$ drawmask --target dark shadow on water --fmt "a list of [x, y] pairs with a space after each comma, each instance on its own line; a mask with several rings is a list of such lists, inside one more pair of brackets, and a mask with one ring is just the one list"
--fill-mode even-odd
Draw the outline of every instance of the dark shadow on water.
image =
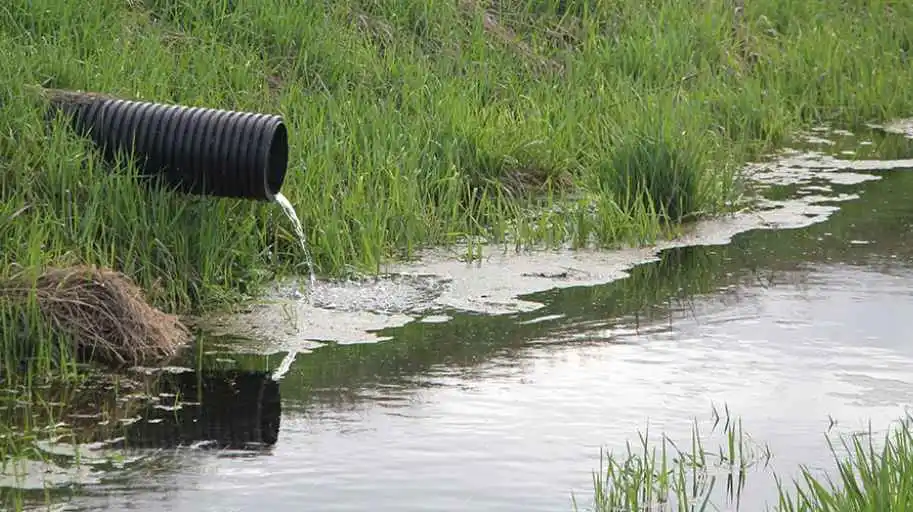
[[231, 370], [209, 370], [200, 372], [190, 371], [162, 375], [157, 383], [158, 399], [138, 413], [140, 419], [124, 428], [122, 445], [127, 448], [164, 448], [195, 445], [208, 448], [227, 449], [246, 449], [267, 447], [276, 443], [278, 439], [281, 411], [279, 384], [266, 372]]
[[32, 401], [12, 400], [0, 401], [0, 416], [7, 426], [38, 424], [38, 420], [59, 424], [60, 441], [84, 445], [100, 443], [105, 446], [130, 449], [171, 448], [186, 446], [225, 449], [248, 449], [274, 445], [277, 441], [281, 412], [281, 397], [278, 383], [272, 380], [269, 373], [244, 370], [207, 369], [200, 371], [158, 371], [153, 374], [139, 372], [113, 376], [104, 374], [75, 385], [53, 384], [32, 390]]
[[[34, 390], [32, 401], [0, 400], [0, 421], [4, 422], [6, 432], [3, 456], [4, 466], [0, 488], [0, 507], [11, 505], [10, 499], [23, 499], [27, 502], [44, 503], [47, 497], [65, 501], [75, 493], [102, 491], [109, 485], [122, 488], [140, 488], [147, 485], [146, 478], [156, 473], [180, 471], [179, 467], [188, 464], [175, 448], [188, 453], [199, 450], [232, 456], [267, 454], [278, 439], [282, 408], [279, 384], [264, 371], [205, 369], [201, 371], [157, 372], [153, 374], [101, 375], [75, 386], [51, 385]], [[51, 465], [54, 474], [65, 475], [62, 482], [41, 490], [41, 472], [25, 475], [27, 481], [16, 480], [13, 468], [27, 460]], [[83, 488], [83, 477], [75, 477], [87, 469], [90, 475], [101, 474], [101, 481]], [[59, 428], [52, 432], [34, 432], [26, 425], [57, 424]], [[75, 445], [83, 456], [75, 458], [70, 447]], [[127, 462], [119, 464], [117, 453], [126, 455]], [[53, 440], [50, 446], [42, 444]]]
[[[298, 356], [279, 384], [270, 378], [285, 354], [256, 355], [231, 353], [232, 340], [203, 337], [185, 365], [195, 370], [142, 376], [136, 388], [109, 386], [46, 397], [45, 402], [68, 404], [54, 416], [74, 425], [82, 442], [119, 440], [113, 445], [134, 448], [171, 448], [179, 446], [251, 450], [278, 443], [281, 413], [324, 414], [370, 404], [393, 407], [412, 403], [424, 388], [446, 385], [446, 377], [486, 378], [501, 371], [518, 371], [533, 358], [544, 358], [572, 343], [639, 343], [604, 333], [609, 330], [633, 331], [691, 313], [695, 297], [712, 297], [722, 302], [741, 300], [739, 295], [760, 288], [800, 285], [819, 269], [841, 265], [869, 272], [913, 274], [913, 171], [876, 172], [883, 179], [850, 186], [831, 185], [834, 194], [856, 193], [860, 198], [840, 204], [840, 210], [825, 222], [801, 229], [743, 233], [726, 245], [678, 248], [662, 252], [658, 261], [633, 268], [627, 278], [599, 286], [561, 288], [522, 297], [545, 305], [534, 312], [494, 316], [440, 310], [453, 318], [440, 324], [415, 322], [378, 333], [393, 339], [379, 343], [348, 345], [330, 344]], [[913, 156], [912, 144], [901, 140], [880, 155], [894, 159]], [[859, 158], [876, 158], [867, 145], [857, 149]], [[795, 193], [788, 186], [771, 189], [773, 196]], [[116, 397], [125, 393], [138, 397], [123, 405]], [[108, 411], [102, 428], [99, 411]]]

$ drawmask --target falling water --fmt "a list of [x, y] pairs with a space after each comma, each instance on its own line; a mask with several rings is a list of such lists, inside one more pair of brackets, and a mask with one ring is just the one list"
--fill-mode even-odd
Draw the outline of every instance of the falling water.
[[295, 360], [297, 356], [297, 351], [292, 350], [284, 357], [280, 364], [271, 376], [272, 380], [277, 381], [281, 380], [290, 369], [292, 364]]
[[275, 201], [281, 206], [287, 217], [291, 220], [302, 249], [309, 273], [309, 278], [310, 288], [313, 289], [316, 283], [316, 278], [314, 272], [312, 259], [308, 248], [305, 234], [301, 223], [294, 208], [287, 198], [281, 193], [275, 194]]
[[[316, 279], [313, 267], [313, 262], [308, 248], [305, 234], [301, 223], [293, 206], [287, 198], [281, 193], [275, 194], [275, 200], [281, 207], [292, 223], [302, 249], [309, 274], [309, 289], [307, 295], [310, 301], [312, 296], [312, 292], [315, 287]], [[273, 380], [279, 381], [289, 369], [292, 363], [297, 355], [297, 351], [290, 351], [285, 357], [279, 367], [272, 376]]]

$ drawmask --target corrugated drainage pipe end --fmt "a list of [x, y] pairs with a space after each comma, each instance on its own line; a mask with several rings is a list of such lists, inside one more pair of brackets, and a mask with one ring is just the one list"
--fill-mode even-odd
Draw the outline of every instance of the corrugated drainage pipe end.
[[279, 119], [273, 125], [270, 135], [270, 141], [268, 146], [267, 161], [265, 162], [264, 183], [265, 198], [269, 201], [274, 201], [277, 194], [280, 193], [286, 175], [288, 163], [288, 135], [286, 127], [283, 120]]

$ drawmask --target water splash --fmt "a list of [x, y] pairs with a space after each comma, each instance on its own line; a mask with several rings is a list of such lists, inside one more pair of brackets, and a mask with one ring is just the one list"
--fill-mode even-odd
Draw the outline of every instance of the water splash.
[[281, 207], [292, 223], [297, 236], [298, 237], [309, 273], [309, 279], [310, 289], [313, 289], [316, 283], [316, 277], [313, 268], [313, 261], [307, 245], [306, 237], [301, 223], [293, 206], [287, 198], [280, 192], [275, 195], [275, 200]]

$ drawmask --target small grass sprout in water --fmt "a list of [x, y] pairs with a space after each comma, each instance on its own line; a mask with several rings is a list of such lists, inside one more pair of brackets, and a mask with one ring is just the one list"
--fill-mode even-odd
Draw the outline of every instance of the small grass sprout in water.
[[[829, 432], [826, 440], [837, 469], [835, 474], [817, 473], [804, 464], [790, 486], [775, 474], [761, 474], [775, 479], [777, 491], [764, 503], [742, 503], [742, 495], [750, 469], [768, 470], [772, 454], [768, 447], [754, 442], [743, 429], [741, 419], [732, 418], [727, 406], [721, 413], [714, 407], [711, 432], [722, 435], [717, 449], [707, 450], [696, 421], [692, 429], [690, 448], [682, 450], [669, 437], [663, 436], [659, 449], [649, 443], [649, 430], [639, 436], [640, 445], [635, 451], [629, 443], [623, 455], [601, 453], [600, 468], [594, 475], [593, 508], [594, 512], [639, 511], [700, 511], [719, 510], [750, 505], [752, 509], [765, 509], [780, 512], [864, 512], [913, 510], [913, 416], [908, 416], [886, 434], [881, 448], [876, 448], [874, 432], [856, 433], [835, 443]], [[573, 496], [573, 507], [577, 510], [577, 499]], [[726, 500], [725, 506], [713, 498]]]
[[[715, 491], [720, 490], [730, 503], [739, 503], [749, 470], [756, 466], [766, 467], [771, 457], [770, 449], [754, 442], [742, 429], [741, 421], [731, 417], [727, 408], [721, 413], [714, 407], [710, 435], [721, 438], [719, 450], [708, 450], [697, 422], [692, 425], [689, 448], [682, 448], [667, 436], [663, 435], [658, 449], [650, 444], [649, 426], [644, 434], [639, 435], [639, 446], [635, 451], [629, 442], [623, 455], [601, 453], [600, 468], [594, 475], [594, 512], [635, 511], [693, 511], [716, 510], [712, 500]], [[578, 508], [574, 497], [574, 509]]]

